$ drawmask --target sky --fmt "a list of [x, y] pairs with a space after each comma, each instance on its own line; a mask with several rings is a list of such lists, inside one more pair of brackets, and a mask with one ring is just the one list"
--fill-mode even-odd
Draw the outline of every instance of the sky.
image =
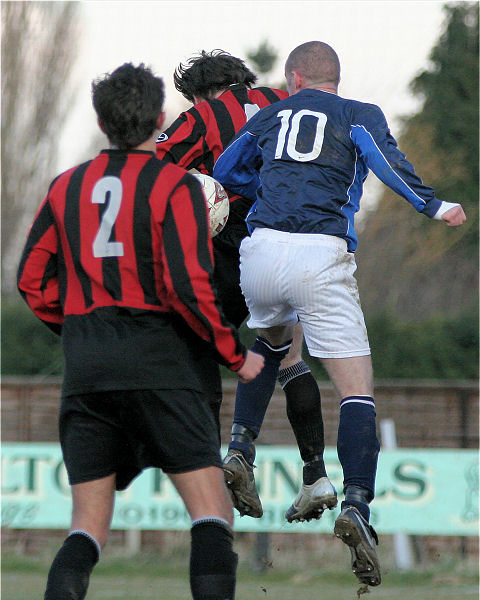
[[273, 87], [283, 81], [283, 70], [285, 59], [293, 48], [306, 41], [319, 40], [329, 44], [338, 52], [342, 71], [339, 95], [377, 104], [382, 108], [394, 136], [400, 135], [401, 117], [413, 113], [419, 108], [420, 99], [413, 97], [408, 87], [410, 80], [429, 66], [429, 54], [441, 34], [444, 17], [443, 3], [434, 0], [416, 1], [377, 0], [367, 1], [242, 0], [108, 1], [81, 1], [79, 24], [80, 34], [76, 62], [72, 72], [71, 85], [75, 86], [75, 97], [61, 139], [59, 172], [88, 157], [83, 154], [97, 132], [96, 119], [91, 105], [90, 86], [92, 80], [126, 62], [145, 63], [158, 75], [164, 78], [166, 89], [166, 127], [189, 105], [173, 87], [173, 72], [178, 65], [202, 50], [223, 49], [243, 59], [264, 40], [278, 53], [279, 59], [271, 74], [259, 81]]

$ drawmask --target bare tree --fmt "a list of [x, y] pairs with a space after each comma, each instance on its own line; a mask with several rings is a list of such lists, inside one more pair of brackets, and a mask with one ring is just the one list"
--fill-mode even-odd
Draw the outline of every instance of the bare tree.
[[20, 254], [28, 227], [49, 183], [55, 174], [60, 129], [73, 94], [66, 85], [73, 65], [78, 34], [76, 16], [79, 6], [79, 2], [31, 2], [3, 1], [1, 5], [2, 37], [1, 51], [2, 87], [2, 144], [1, 148], [2, 204], [2, 293], [12, 295], [15, 290], [15, 275]]

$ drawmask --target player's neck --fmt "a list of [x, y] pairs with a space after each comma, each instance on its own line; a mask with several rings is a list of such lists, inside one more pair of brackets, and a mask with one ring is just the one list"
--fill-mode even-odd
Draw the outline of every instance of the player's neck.
[[194, 103], [194, 105], [199, 104], [199, 103], [204, 101], [213, 100], [217, 98], [227, 91], [228, 91], [228, 88], [224, 88], [214, 92], [211, 92], [204, 97], [193, 95]]
[[318, 88], [317, 88], [318, 90], [337, 95], [338, 93], [338, 88], [334, 87], [330, 87], [322, 86]]
[[309, 88], [318, 90], [337, 95], [338, 93], [338, 87], [332, 84], [312, 84], [307, 86]]
[[148, 151], [155, 153], [156, 151], [156, 140], [158, 136], [158, 132], [156, 130], [155, 132], [152, 137], [151, 137], [147, 140], [138, 146], [134, 148], [135, 150]]
[[312, 83], [297, 88], [294, 93], [298, 93], [300, 91], [304, 89], [313, 89], [325, 92], [336, 95], [338, 95], [338, 87], [332, 84], [333, 85], [325, 84], [316, 84]]

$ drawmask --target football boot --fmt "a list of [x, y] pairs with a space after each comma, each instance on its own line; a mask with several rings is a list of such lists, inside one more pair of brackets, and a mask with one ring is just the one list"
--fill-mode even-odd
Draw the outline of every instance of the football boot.
[[378, 537], [372, 526], [365, 520], [356, 507], [347, 505], [336, 519], [334, 527], [334, 533], [338, 537], [349, 547], [351, 555], [351, 567], [353, 572], [362, 584], [373, 586], [378, 586], [381, 582], [380, 567], [375, 545], [378, 545]]
[[294, 522], [309, 521], [313, 519], [320, 519], [325, 509], [332, 509], [337, 506], [337, 494], [335, 488], [327, 477], [322, 477], [312, 484], [309, 485], [303, 484], [294, 502], [286, 512], [285, 517], [288, 522]]
[[247, 515], [255, 518], [259, 518], [263, 516], [263, 508], [256, 488], [253, 470], [254, 466], [249, 464], [241, 452], [236, 449], [230, 449], [223, 461], [223, 469], [226, 483], [231, 495], [234, 506], [239, 512], [241, 516]]

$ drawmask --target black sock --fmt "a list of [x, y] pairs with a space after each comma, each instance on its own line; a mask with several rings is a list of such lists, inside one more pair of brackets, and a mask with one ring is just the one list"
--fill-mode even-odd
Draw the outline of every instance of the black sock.
[[83, 600], [87, 592], [91, 572], [99, 557], [99, 550], [92, 538], [81, 533], [73, 533], [66, 538], [63, 545], [58, 552], [50, 568], [44, 600]]
[[235, 595], [236, 573], [238, 558], [236, 553], [232, 549], [233, 533], [219, 521], [201, 520], [193, 524], [191, 532], [190, 583], [193, 600], [234, 600]]
[[308, 485], [315, 482], [318, 478], [327, 476], [323, 459], [325, 443], [324, 438], [324, 427], [321, 408], [321, 398], [317, 383], [306, 363], [302, 361], [279, 372], [279, 381], [285, 391], [287, 416], [292, 427], [301, 456], [305, 464], [303, 471], [303, 482]]
[[303, 483], [306, 485], [310, 485], [314, 483], [319, 479], [327, 476], [325, 465], [323, 459], [319, 458], [320, 459], [315, 459], [304, 464], [303, 469]]

